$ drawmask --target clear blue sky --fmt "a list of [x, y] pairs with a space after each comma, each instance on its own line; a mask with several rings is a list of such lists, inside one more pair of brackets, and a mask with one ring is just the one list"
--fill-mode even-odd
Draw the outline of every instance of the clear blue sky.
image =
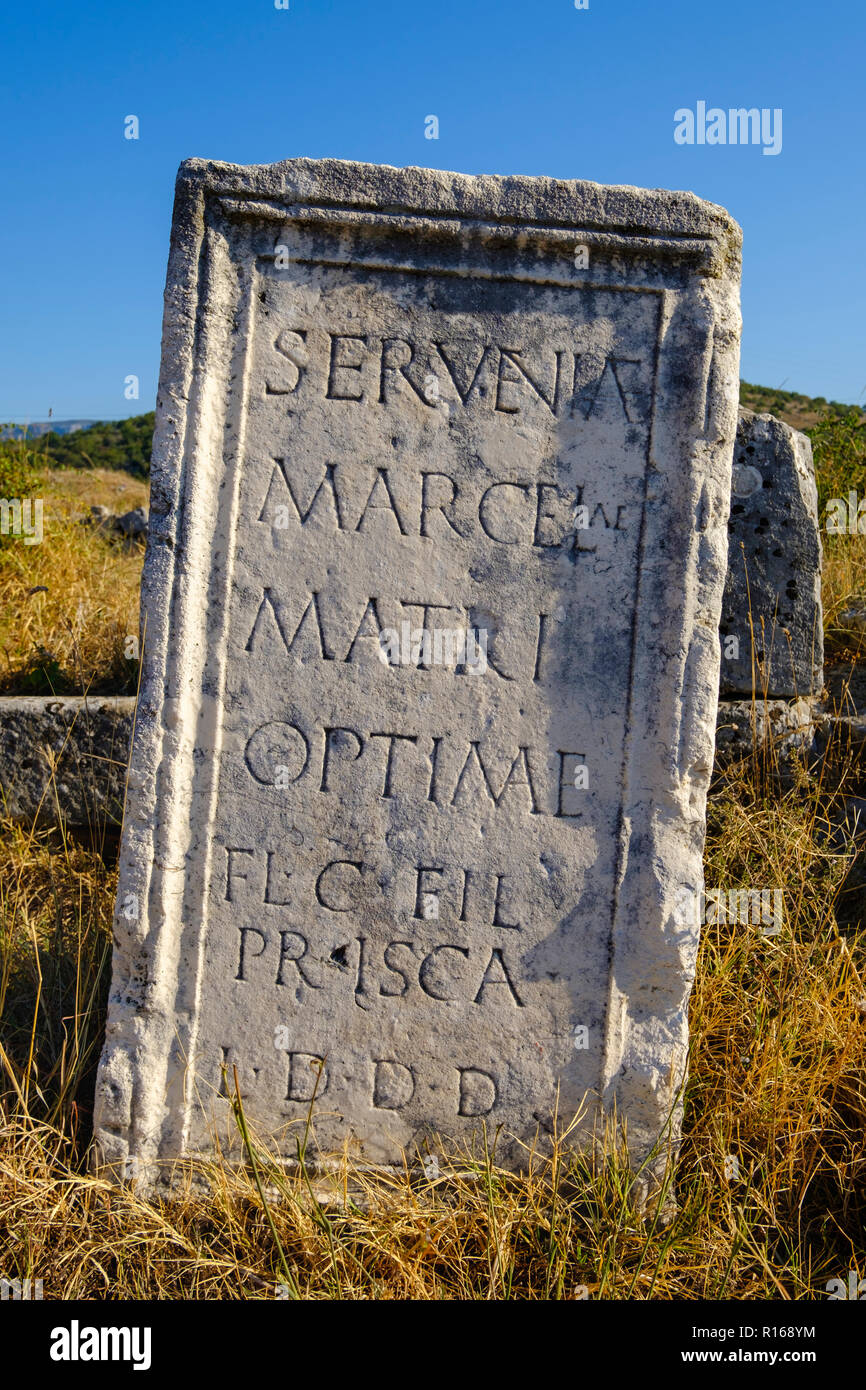
[[[595, 0], [580, 12], [571, 0], [289, 0], [289, 10], [277, 10], [272, 0], [155, 0], [52, 4], [7, 0], [0, 23], [3, 78], [0, 100], [5, 205], [0, 224], [3, 330], [0, 334], [0, 420], [54, 417], [116, 418], [153, 408], [158, 370], [162, 296], [175, 172], [180, 160], [193, 155], [256, 164], [301, 155], [432, 166], [468, 172], [538, 174], [691, 190], [730, 209], [745, 232], [743, 378], [845, 401], [866, 400], [866, 186], [864, 162], [866, 20], [862, 0], [822, 4], [793, 0], [732, 0], [710, 5], [688, 0]], [[676, 145], [673, 112], [697, 104], [783, 109], [783, 151], [767, 157], [759, 146]], [[133, 113], [141, 121], [138, 141], [124, 140], [124, 118]], [[124, 400], [124, 378], [140, 377], [140, 401]], [[439, 117], [440, 139], [424, 139], [424, 119]]]

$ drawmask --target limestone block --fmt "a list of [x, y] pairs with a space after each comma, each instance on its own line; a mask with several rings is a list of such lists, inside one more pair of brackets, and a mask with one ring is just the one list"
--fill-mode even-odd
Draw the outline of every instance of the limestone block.
[[384, 1166], [501, 1128], [496, 1156], [516, 1168], [559, 1126], [584, 1145], [616, 1114], [636, 1155], [646, 1155], [678, 1108], [698, 932], [677, 906], [701, 888], [706, 794], [713, 758], [731, 463], [737, 421], [740, 231], [723, 210], [686, 193], [300, 159], [256, 168], [189, 160], [179, 171], [168, 276], [143, 597], [147, 636], [120, 869], [113, 985], [96, 1105], [97, 1160], [155, 1185], [177, 1157], [205, 1154], [230, 1128], [223, 1075], [237, 1072], [249, 1123], [291, 1153], [311, 1105], [316, 1146]]

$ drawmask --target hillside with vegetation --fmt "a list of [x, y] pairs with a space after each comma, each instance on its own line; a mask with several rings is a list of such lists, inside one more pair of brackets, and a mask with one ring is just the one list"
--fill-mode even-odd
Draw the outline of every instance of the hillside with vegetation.
[[795, 428], [807, 432], [822, 419], [847, 416], [853, 413], [866, 421], [866, 412], [860, 407], [827, 400], [822, 396], [812, 397], [791, 391], [754, 385], [740, 380], [740, 402], [742, 406], [759, 413], [770, 413]]
[[97, 422], [85, 428], [69, 433], [46, 432], [37, 439], [27, 441], [35, 458], [45, 465], [54, 468], [95, 468], [124, 470], [139, 478], [149, 477], [155, 412], [151, 411], [144, 414], [117, 421]]
[[[125, 470], [137, 478], [147, 478], [149, 474], [155, 413], [151, 411], [125, 420], [98, 422], [70, 433], [46, 432], [26, 441], [36, 457], [52, 468], [93, 468]], [[743, 406], [760, 413], [771, 413], [798, 429], [808, 431], [827, 418], [853, 417], [858, 424], [866, 421], [866, 412], [859, 407], [779, 389], [760, 386], [740, 381], [740, 401]]]

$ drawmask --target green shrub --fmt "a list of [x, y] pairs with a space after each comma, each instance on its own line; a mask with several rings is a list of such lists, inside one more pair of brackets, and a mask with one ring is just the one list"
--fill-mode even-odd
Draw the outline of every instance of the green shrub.
[[155, 413], [151, 412], [117, 421], [100, 422], [68, 434], [49, 433], [40, 437], [35, 446], [41, 459], [53, 467], [122, 469], [138, 477], [145, 478], [149, 476]]
[[39, 478], [36, 466], [36, 457], [31, 447], [23, 441], [11, 439], [0, 442], [0, 497], [8, 499], [32, 496], [35, 488], [39, 487]]
[[807, 432], [812, 443], [819, 500], [819, 514], [823, 520], [827, 502], [832, 498], [847, 499], [848, 492], [854, 490], [861, 498], [866, 490], [866, 426], [861, 412], [857, 408], [846, 407], [843, 414], [834, 412], [830, 412]]

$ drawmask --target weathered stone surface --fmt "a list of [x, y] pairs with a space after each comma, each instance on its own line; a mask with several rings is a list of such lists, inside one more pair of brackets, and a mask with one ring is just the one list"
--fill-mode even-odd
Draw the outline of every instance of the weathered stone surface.
[[[497, 1156], [518, 1166], [558, 1121], [581, 1144], [615, 1111], [642, 1155], [669, 1121], [682, 1080], [697, 929], [681, 922], [683, 893], [698, 893], [719, 676], [718, 643], [738, 380], [740, 231], [723, 210], [684, 193], [298, 160], [252, 169], [192, 160], [180, 168], [169, 269], [143, 600], [147, 635], [121, 862], [113, 988], [96, 1100], [97, 1161], [151, 1183], [173, 1158], [210, 1151], [214, 1124], [228, 1134], [221, 1070], [236, 1067], [249, 1121], [293, 1151], [322, 1064], [313, 1128], [321, 1152], [344, 1146], [376, 1164], [501, 1125]], [[486, 654], [456, 666], [414, 634], [472, 629], [487, 639]]]
[[729, 557], [720, 630], [722, 638], [721, 696], [743, 694], [785, 699], [820, 694], [823, 682], [823, 633], [821, 595], [822, 552], [811, 444], [807, 437], [771, 415], [741, 410], [734, 459], [729, 530]]
[[716, 765], [720, 766], [749, 757], [752, 753], [767, 754], [783, 768], [788, 768], [793, 754], [799, 758], [814, 748], [816, 730], [822, 718], [818, 700], [802, 698], [794, 700], [762, 700], [720, 701], [717, 714]]
[[[23, 823], [63, 824], [73, 827], [101, 826], [107, 809], [106, 825], [119, 825], [136, 707], [135, 697], [18, 697], [0, 698], [0, 794], [5, 815]], [[818, 701], [718, 702], [715, 767], [746, 757], [753, 749], [769, 743], [783, 751], [811, 747], [815, 722], [829, 723], [818, 712]], [[86, 777], [62, 775], [52, 781], [45, 748], [52, 747], [58, 752], [65, 746], [66, 765], [86, 769]]]
[[855, 602], [839, 614], [837, 621], [837, 625], [840, 629], [859, 634], [866, 632], [866, 602], [861, 598], [857, 598]]
[[127, 765], [135, 704], [134, 697], [86, 697], [0, 697], [0, 811], [11, 819], [28, 824], [61, 821], [96, 831], [121, 824]]
[[104, 531], [114, 532], [132, 540], [146, 539], [149, 523], [147, 507], [139, 507], [122, 514], [113, 513], [110, 509], [100, 504], [91, 505], [89, 514], [81, 520]]
[[116, 517], [115, 522], [116, 529], [124, 535], [131, 537], [146, 537], [148, 530], [148, 510], [143, 507], [138, 507]]

